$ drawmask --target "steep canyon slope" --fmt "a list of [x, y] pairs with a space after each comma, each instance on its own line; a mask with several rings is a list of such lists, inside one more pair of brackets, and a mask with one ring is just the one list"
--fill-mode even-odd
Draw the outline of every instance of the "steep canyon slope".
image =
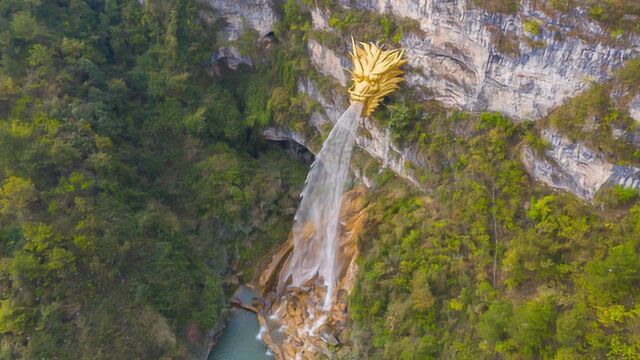
[[[307, 46], [309, 59], [318, 73], [330, 79], [340, 91], [320, 91], [321, 84], [303, 75], [298, 81], [298, 89], [322, 106], [310, 116], [309, 122], [318, 129], [335, 122], [346, 106], [347, 75], [344, 69], [349, 67], [346, 42], [338, 39], [362, 32], [365, 37], [375, 34], [344, 19], [350, 11], [377, 21], [380, 16], [390, 22], [395, 22], [391, 41], [406, 49], [409, 60], [406, 87], [413, 101], [435, 100], [447, 108], [471, 112], [496, 111], [517, 121], [541, 119], [567, 100], [587, 90], [594, 83], [611, 80], [615, 70], [640, 53], [640, 37], [632, 33], [616, 42], [604, 28], [579, 8], [571, 14], [551, 13], [529, 1], [523, 1], [516, 12], [509, 14], [490, 12], [468, 1], [416, 1], [345, 1], [330, 5], [310, 5], [312, 28], [309, 32]], [[358, 144], [366, 151], [401, 176], [419, 186], [419, 181], [411, 165], [421, 166], [424, 162], [409, 143], [402, 146], [392, 140], [388, 130], [366, 119]], [[274, 4], [262, 1], [243, 3], [242, 8], [222, 1], [209, 1], [210, 5], [232, 25], [227, 36], [231, 42], [238, 37], [240, 23], [253, 28], [262, 36], [270, 32], [278, 16]], [[287, 129], [270, 129], [266, 135], [275, 139], [286, 136], [304, 145], [308, 145], [303, 135]], [[559, 186], [589, 200], [600, 186], [589, 188]], [[623, 109], [638, 120], [638, 98], [631, 90], [632, 99], [625, 102]], [[584, 179], [575, 178], [574, 184], [583, 183]], [[532, 171], [532, 176], [540, 176], [540, 172]], [[578, 174], [560, 174], [571, 177]], [[574, 158], [571, 163], [580, 162]]]
[[[347, 52], [350, 37], [407, 49], [406, 86], [361, 124], [356, 142], [361, 149], [351, 166], [358, 179], [370, 188], [366, 201], [368, 220], [357, 240], [360, 259], [347, 310], [351, 323], [335, 331], [322, 349], [335, 348], [337, 356], [364, 358], [411, 358], [599, 358], [605, 356], [633, 359], [640, 350], [633, 332], [640, 320], [637, 313], [639, 273], [637, 269], [638, 191], [640, 184], [639, 116], [640, 44], [637, 25], [640, 11], [634, 4], [548, 1], [385, 0], [373, 1], [327, 1], [245, 2], [249, 15], [272, 8], [273, 32], [255, 27], [256, 43], [272, 36], [300, 57], [289, 77], [294, 98], [284, 101], [274, 94], [269, 103], [278, 119], [281, 103], [303, 111], [288, 113], [262, 132], [267, 139], [293, 141], [314, 151], [347, 106]], [[240, 23], [243, 13], [222, 1], [209, 1], [214, 13]], [[246, 48], [246, 42], [230, 39], [228, 47]], [[257, 59], [248, 51], [238, 51], [239, 56]], [[249, 28], [253, 20], [242, 23]]]

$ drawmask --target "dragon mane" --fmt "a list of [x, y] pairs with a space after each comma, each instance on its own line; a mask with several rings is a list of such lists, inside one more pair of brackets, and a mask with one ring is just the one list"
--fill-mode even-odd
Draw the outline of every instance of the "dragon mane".
[[384, 50], [375, 44], [371, 43], [364, 43], [360, 42], [358, 47], [352, 37], [352, 51], [350, 54], [353, 64], [352, 76], [353, 84], [349, 89], [350, 97], [352, 102], [364, 102], [363, 115], [367, 116], [371, 114], [379, 104], [385, 96], [399, 88], [399, 83], [403, 81], [401, 75], [405, 72], [399, 68], [406, 63], [404, 56], [404, 50], [397, 49], [393, 50]]

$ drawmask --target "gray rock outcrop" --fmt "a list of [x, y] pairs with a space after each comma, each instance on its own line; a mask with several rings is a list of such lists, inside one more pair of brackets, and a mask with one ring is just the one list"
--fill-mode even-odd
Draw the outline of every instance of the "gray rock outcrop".
[[262, 37], [272, 31], [275, 24], [278, 20], [275, 10], [274, 2], [270, 0], [202, 0], [213, 12], [201, 13], [206, 22], [212, 23], [220, 21], [224, 24], [223, 28], [220, 34], [221, 40], [228, 45], [220, 48], [218, 52], [212, 56], [212, 62], [220, 58], [225, 58], [229, 67], [235, 70], [239, 64], [253, 65], [250, 58], [241, 55], [237, 48], [233, 43], [238, 40], [243, 32], [248, 28], [255, 30]]
[[[591, 82], [607, 80], [613, 70], [638, 53], [638, 39], [632, 39], [633, 46], [617, 47], [596, 41], [588, 42], [571, 34], [577, 29], [587, 37], [601, 38], [606, 35], [598, 26], [584, 17], [567, 24], [566, 19], [554, 18], [532, 8], [527, 1], [523, 1], [519, 12], [514, 15], [495, 14], [472, 8], [468, 0], [341, 0], [342, 6], [374, 11], [415, 20], [420, 28], [404, 34], [399, 44], [406, 50], [410, 70], [406, 75], [408, 87], [425, 87], [432, 91], [431, 96], [447, 106], [469, 111], [497, 111], [516, 119], [538, 119], [563, 102], [588, 88]], [[318, 30], [327, 29], [326, 18], [321, 9], [316, 9], [313, 24]], [[511, 55], [501, 52], [497, 36], [505, 36], [514, 48]], [[524, 30], [524, 21], [539, 23], [539, 33], [533, 34]], [[327, 51], [320, 51], [315, 49], [309, 55], [321, 54], [326, 56]], [[339, 73], [342, 69], [335, 69], [324, 73]], [[368, 41], [377, 39], [361, 39]]]
[[[356, 139], [356, 144], [384, 166], [389, 168], [399, 176], [406, 179], [420, 188], [419, 182], [408, 163], [419, 165], [424, 164], [424, 161], [413, 148], [399, 146], [392, 141], [390, 130], [380, 128], [371, 118], [364, 118]], [[321, 105], [321, 110], [312, 113], [310, 121], [318, 131], [322, 131], [326, 124], [335, 124], [341, 115], [347, 109], [348, 102], [345, 94], [335, 93], [329, 97], [322, 94], [311, 79], [301, 79], [298, 84], [298, 91], [306, 94]], [[264, 130], [264, 136], [269, 139], [276, 140], [288, 139], [307, 147], [309, 140], [302, 134], [288, 130], [272, 128]], [[371, 183], [369, 179], [363, 179], [367, 183]]]
[[[434, 98], [448, 107], [469, 111], [497, 111], [516, 119], [539, 119], [568, 99], [587, 89], [592, 83], [608, 80], [613, 70], [640, 53], [640, 39], [631, 37], [625, 44], [602, 40], [609, 36], [577, 8], [572, 16], [549, 15], [533, 8], [528, 0], [522, 0], [519, 12], [511, 15], [492, 13], [473, 7], [469, 0], [339, 0], [344, 8], [364, 9], [398, 18], [409, 18], [416, 22], [417, 28], [403, 34], [400, 44], [406, 51], [409, 62], [406, 74], [406, 85], [414, 89], [416, 98]], [[573, 143], [556, 132], [548, 130], [542, 134], [553, 146], [542, 157], [525, 148], [521, 155], [523, 163], [533, 177], [555, 188], [571, 192], [589, 201], [603, 184], [616, 184], [637, 188], [637, 169], [610, 164], [599, 154], [578, 143]], [[356, 144], [399, 175], [418, 185], [418, 180], [408, 164], [425, 165], [415, 150], [393, 143], [389, 129], [383, 129], [370, 119], [364, 119]], [[245, 27], [249, 26], [263, 35], [272, 29], [277, 18], [272, 0], [233, 1], [229, 0], [205, 0], [229, 24], [224, 33], [227, 39], [237, 39]], [[333, 79], [341, 87], [348, 85], [346, 48], [329, 48], [311, 38], [307, 45], [311, 62], [320, 73]], [[312, 113], [309, 120], [318, 130], [328, 123], [334, 123], [347, 106], [346, 91], [323, 95], [312, 80], [305, 78], [299, 80], [299, 90], [321, 105], [321, 109]], [[311, 14], [313, 28], [318, 31], [333, 31], [329, 25], [330, 11], [316, 6]], [[264, 136], [281, 139], [287, 138], [307, 147], [309, 139], [290, 130], [272, 128]], [[629, 102], [629, 114], [640, 122], [640, 97], [636, 96]], [[640, 137], [636, 133], [623, 134], [635, 145]], [[525, 23], [536, 23], [539, 31], [526, 31]], [[508, 52], [500, 42], [506, 39], [511, 47]]]
[[640, 190], [640, 169], [632, 167], [618, 166], [607, 162], [602, 155], [591, 150], [583, 144], [572, 141], [553, 130], [547, 129], [541, 133], [543, 138], [550, 143], [550, 147], [542, 156], [535, 154], [533, 150], [525, 147], [520, 155], [525, 168], [533, 178], [553, 188], [568, 191], [586, 200], [592, 200], [600, 188], [606, 184], [611, 186], [615, 185]]

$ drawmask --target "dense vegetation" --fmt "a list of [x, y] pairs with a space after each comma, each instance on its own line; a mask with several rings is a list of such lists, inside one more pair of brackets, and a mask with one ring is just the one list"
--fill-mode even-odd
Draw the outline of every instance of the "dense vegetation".
[[633, 120], [628, 113], [629, 102], [640, 93], [637, 86], [640, 82], [640, 57], [631, 60], [614, 74], [613, 79], [603, 84], [593, 84], [588, 90], [551, 112], [551, 114], [536, 125], [538, 129], [549, 127], [559, 130], [563, 135], [586, 144], [604, 155], [610, 162], [621, 165], [631, 165], [640, 168], [640, 150], [637, 145], [640, 138], [640, 127], [637, 121]]
[[[224, 308], [223, 277], [228, 270], [244, 271], [245, 280], [252, 276], [250, 266], [278, 240], [286, 238], [305, 168], [280, 151], [270, 150], [256, 134], [272, 117], [267, 105], [271, 87], [286, 83], [282, 76], [266, 70], [212, 78], [207, 63], [215, 44], [214, 31], [198, 19], [199, 4], [192, 0], [158, 1], [113, 0], [101, 1], [62, 0], [48, 1], [0, 0], [0, 250], [0, 358], [69, 359], [186, 358], [192, 344], [219, 319]], [[250, 86], [253, 82], [267, 84], [257, 91]]]
[[413, 122], [420, 125], [423, 152], [429, 160], [431, 176], [423, 178], [429, 190], [425, 193], [409, 187], [385, 171], [377, 177], [377, 189], [369, 198], [371, 223], [360, 239], [361, 257], [357, 285], [351, 300], [353, 358], [446, 359], [494, 358], [517, 359], [637, 359], [640, 354], [638, 337], [640, 293], [640, 205], [637, 194], [617, 194], [618, 202], [605, 204], [603, 211], [565, 194], [553, 194], [531, 183], [520, 165], [517, 147], [528, 135], [527, 125], [515, 125], [498, 115], [488, 114], [464, 117], [435, 114], [419, 107], [412, 111]]
[[[571, 138], [588, 143], [616, 163], [639, 165], [639, 148], [614, 135], [616, 131], [633, 132], [637, 127], [624, 109], [640, 83], [637, 59], [620, 71], [612, 82], [595, 86], [536, 124], [525, 122], [518, 125], [497, 114], [472, 115], [449, 111], [432, 102], [417, 103], [411, 90], [401, 90], [373, 115], [380, 126], [390, 129], [396, 143], [415, 147], [426, 161], [425, 165], [412, 164], [424, 190], [419, 190], [358, 154], [355, 161], [377, 184], [367, 195], [370, 222], [359, 240], [361, 255], [357, 284], [350, 300], [351, 325], [347, 335], [346, 359], [604, 359], [640, 359], [640, 235], [640, 194], [616, 187], [603, 189], [596, 200], [597, 206], [587, 204], [569, 194], [551, 193], [549, 189], [533, 183], [522, 167], [518, 154], [523, 143], [542, 151], [548, 146], [535, 135], [542, 127], [553, 126]], [[309, 36], [337, 49], [352, 34], [368, 40], [370, 32], [394, 42], [382, 32], [380, 17], [366, 12], [337, 10], [325, 5], [331, 12], [332, 35], [310, 31]], [[529, 21], [526, 30], [534, 35], [541, 31], [540, 24]], [[480, 2], [484, 5], [504, 5], [507, 13], [516, 2]], [[613, 99], [614, 88], [626, 98]]]
[[[306, 167], [261, 141], [260, 132], [265, 125], [283, 126], [305, 134], [316, 147], [322, 137], [306, 121], [317, 105], [296, 91], [298, 75], [310, 76], [325, 91], [335, 86], [314, 71], [306, 56], [306, 42], [312, 38], [331, 46], [347, 44], [347, 35], [381, 38], [392, 44], [416, 26], [412, 21], [341, 9], [331, 0], [318, 3], [333, 10], [329, 24], [336, 32], [311, 31], [309, 9], [318, 2], [287, 0], [280, 4], [282, 19], [274, 30], [280, 42], [267, 49], [258, 45], [254, 33], [246, 32], [235, 45], [256, 65], [213, 77], [208, 59], [217, 46], [213, 27], [199, 20], [200, 5], [194, 0], [80, 0], [0, 0], [0, 359], [27, 358], [187, 358], [201, 334], [221, 318], [225, 306], [224, 275], [239, 271], [249, 281], [259, 259], [287, 235]], [[546, 146], [535, 137], [538, 127], [549, 125], [601, 149], [615, 162], [639, 164], [638, 149], [613, 137], [613, 130], [633, 127], [620, 102], [611, 100], [612, 88], [622, 87], [627, 93], [640, 85], [640, 62], [632, 61], [611, 83], [595, 87], [538, 124], [515, 124], [497, 114], [473, 115], [451, 112], [432, 102], [416, 104], [410, 91], [401, 91], [374, 115], [379, 124], [390, 129], [396, 143], [416, 147], [427, 163], [414, 169], [424, 189], [416, 189], [368, 159], [365, 173], [376, 181], [367, 198], [371, 220], [359, 241], [362, 254], [357, 284], [350, 300], [349, 358], [400, 359], [601, 359], [636, 359], [640, 357], [640, 206], [638, 194], [613, 187], [600, 193], [597, 207], [533, 184], [523, 170], [517, 155], [523, 142], [541, 149]], [[562, 12], [564, 4], [588, 6], [591, 16], [611, 30], [639, 31], [611, 13], [636, 14], [634, 2], [553, 1], [545, 3]], [[505, 12], [517, 12], [519, 1], [474, 2]], [[541, 25], [530, 21], [526, 31], [535, 35]]]

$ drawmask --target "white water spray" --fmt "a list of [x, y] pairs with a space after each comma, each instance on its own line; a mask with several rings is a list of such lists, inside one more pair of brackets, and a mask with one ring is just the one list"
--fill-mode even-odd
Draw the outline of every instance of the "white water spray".
[[326, 311], [331, 307], [336, 283], [336, 260], [338, 248], [338, 230], [341, 202], [349, 172], [351, 155], [355, 141], [357, 127], [363, 104], [356, 101], [345, 111], [331, 131], [312, 165], [304, 186], [301, 203], [296, 213], [292, 230], [293, 242], [293, 251], [286, 266], [280, 274], [279, 292], [290, 276], [292, 286], [300, 286], [317, 275], [324, 281], [326, 292], [323, 306]]

